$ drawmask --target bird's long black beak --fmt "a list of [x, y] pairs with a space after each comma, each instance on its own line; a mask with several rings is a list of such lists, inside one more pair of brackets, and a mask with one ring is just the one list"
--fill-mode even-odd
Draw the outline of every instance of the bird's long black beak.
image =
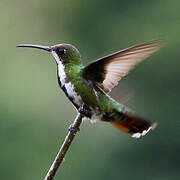
[[22, 47], [35, 48], [45, 50], [49, 52], [51, 51], [51, 48], [47, 46], [36, 45], [30, 44], [19, 44], [21, 45], [16, 45], [16, 47]]

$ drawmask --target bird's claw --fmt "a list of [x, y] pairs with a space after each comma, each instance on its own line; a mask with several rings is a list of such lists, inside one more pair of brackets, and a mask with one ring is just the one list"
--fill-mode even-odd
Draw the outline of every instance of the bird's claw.
[[79, 131], [80, 131], [80, 130], [79, 126], [77, 130], [75, 127], [74, 129], [73, 124], [71, 124], [68, 129], [68, 131], [72, 132]]
[[84, 106], [81, 106], [78, 110], [79, 113], [87, 117], [91, 118], [91, 113], [89, 107], [86, 105], [82, 105]]

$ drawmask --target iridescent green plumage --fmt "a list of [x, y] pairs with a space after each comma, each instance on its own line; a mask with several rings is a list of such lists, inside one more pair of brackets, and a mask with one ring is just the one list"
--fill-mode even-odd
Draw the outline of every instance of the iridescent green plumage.
[[[66, 83], [70, 82], [74, 85], [74, 89], [77, 94], [81, 96], [83, 103], [89, 106], [90, 107], [99, 114], [103, 112], [112, 112], [113, 109], [118, 109], [116, 110], [121, 111], [122, 107], [122, 105], [121, 105], [111, 98], [106, 94], [101, 89], [97, 87], [93, 89], [96, 85], [87, 81], [83, 76], [83, 71], [85, 67], [82, 65], [82, 61], [78, 50], [74, 47], [70, 45], [64, 44], [66, 45], [56, 45], [51, 48], [56, 51], [59, 46], [63, 46], [66, 50], [66, 54], [61, 56], [66, 60], [62, 60], [64, 66], [64, 70], [66, 74]], [[61, 74], [58, 75], [61, 76]]]
[[127, 74], [135, 65], [143, 60], [161, 47], [161, 41], [152, 41], [134, 46], [114, 53], [99, 59], [91, 63], [85, 67], [82, 64], [81, 57], [79, 51], [73, 46], [69, 44], [58, 44], [51, 47], [34, 45], [20, 45], [17, 47], [32, 47], [42, 49], [51, 52], [55, 59], [57, 64], [58, 80], [60, 86], [70, 100], [74, 105], [79, 112], [91, 119], [95, 117], [103, 121], [111, 122], [114, 125], [124, 131], [130, 133], [134, 137], [140, 137], [146, 134], [154, 126], [151, 122], [144, 120], [128, 111], [125, 107], [114, 100], [108, 95], [112, 88], [117, 85], [119, 80]]

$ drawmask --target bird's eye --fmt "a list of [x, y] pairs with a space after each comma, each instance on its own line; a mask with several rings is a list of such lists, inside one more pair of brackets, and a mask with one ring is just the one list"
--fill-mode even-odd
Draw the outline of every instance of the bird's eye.
[[58, 48], [58, 53], [62, 55], [65, 55], [66, 53], [66, 49], [62, 48]]

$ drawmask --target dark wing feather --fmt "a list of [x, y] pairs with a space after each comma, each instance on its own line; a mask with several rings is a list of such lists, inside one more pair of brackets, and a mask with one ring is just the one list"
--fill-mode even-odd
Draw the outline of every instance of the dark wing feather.
[[91, 63], [83, 69], [83, 76], [86, 80], [90, 80], [94, 82], [106, 92], [110, 92], [112, 88], [116, 86], [121, 78], [128, 74], [128, 73], [135, 65], [143, 60], [159, 49], [162, 46], [161, 41], [157, 40], [153, 40], [155, 41], [152, 41], [141, 44], [136, 45], [120, 51], [114, 53], [107, 56], [101, 58]]

